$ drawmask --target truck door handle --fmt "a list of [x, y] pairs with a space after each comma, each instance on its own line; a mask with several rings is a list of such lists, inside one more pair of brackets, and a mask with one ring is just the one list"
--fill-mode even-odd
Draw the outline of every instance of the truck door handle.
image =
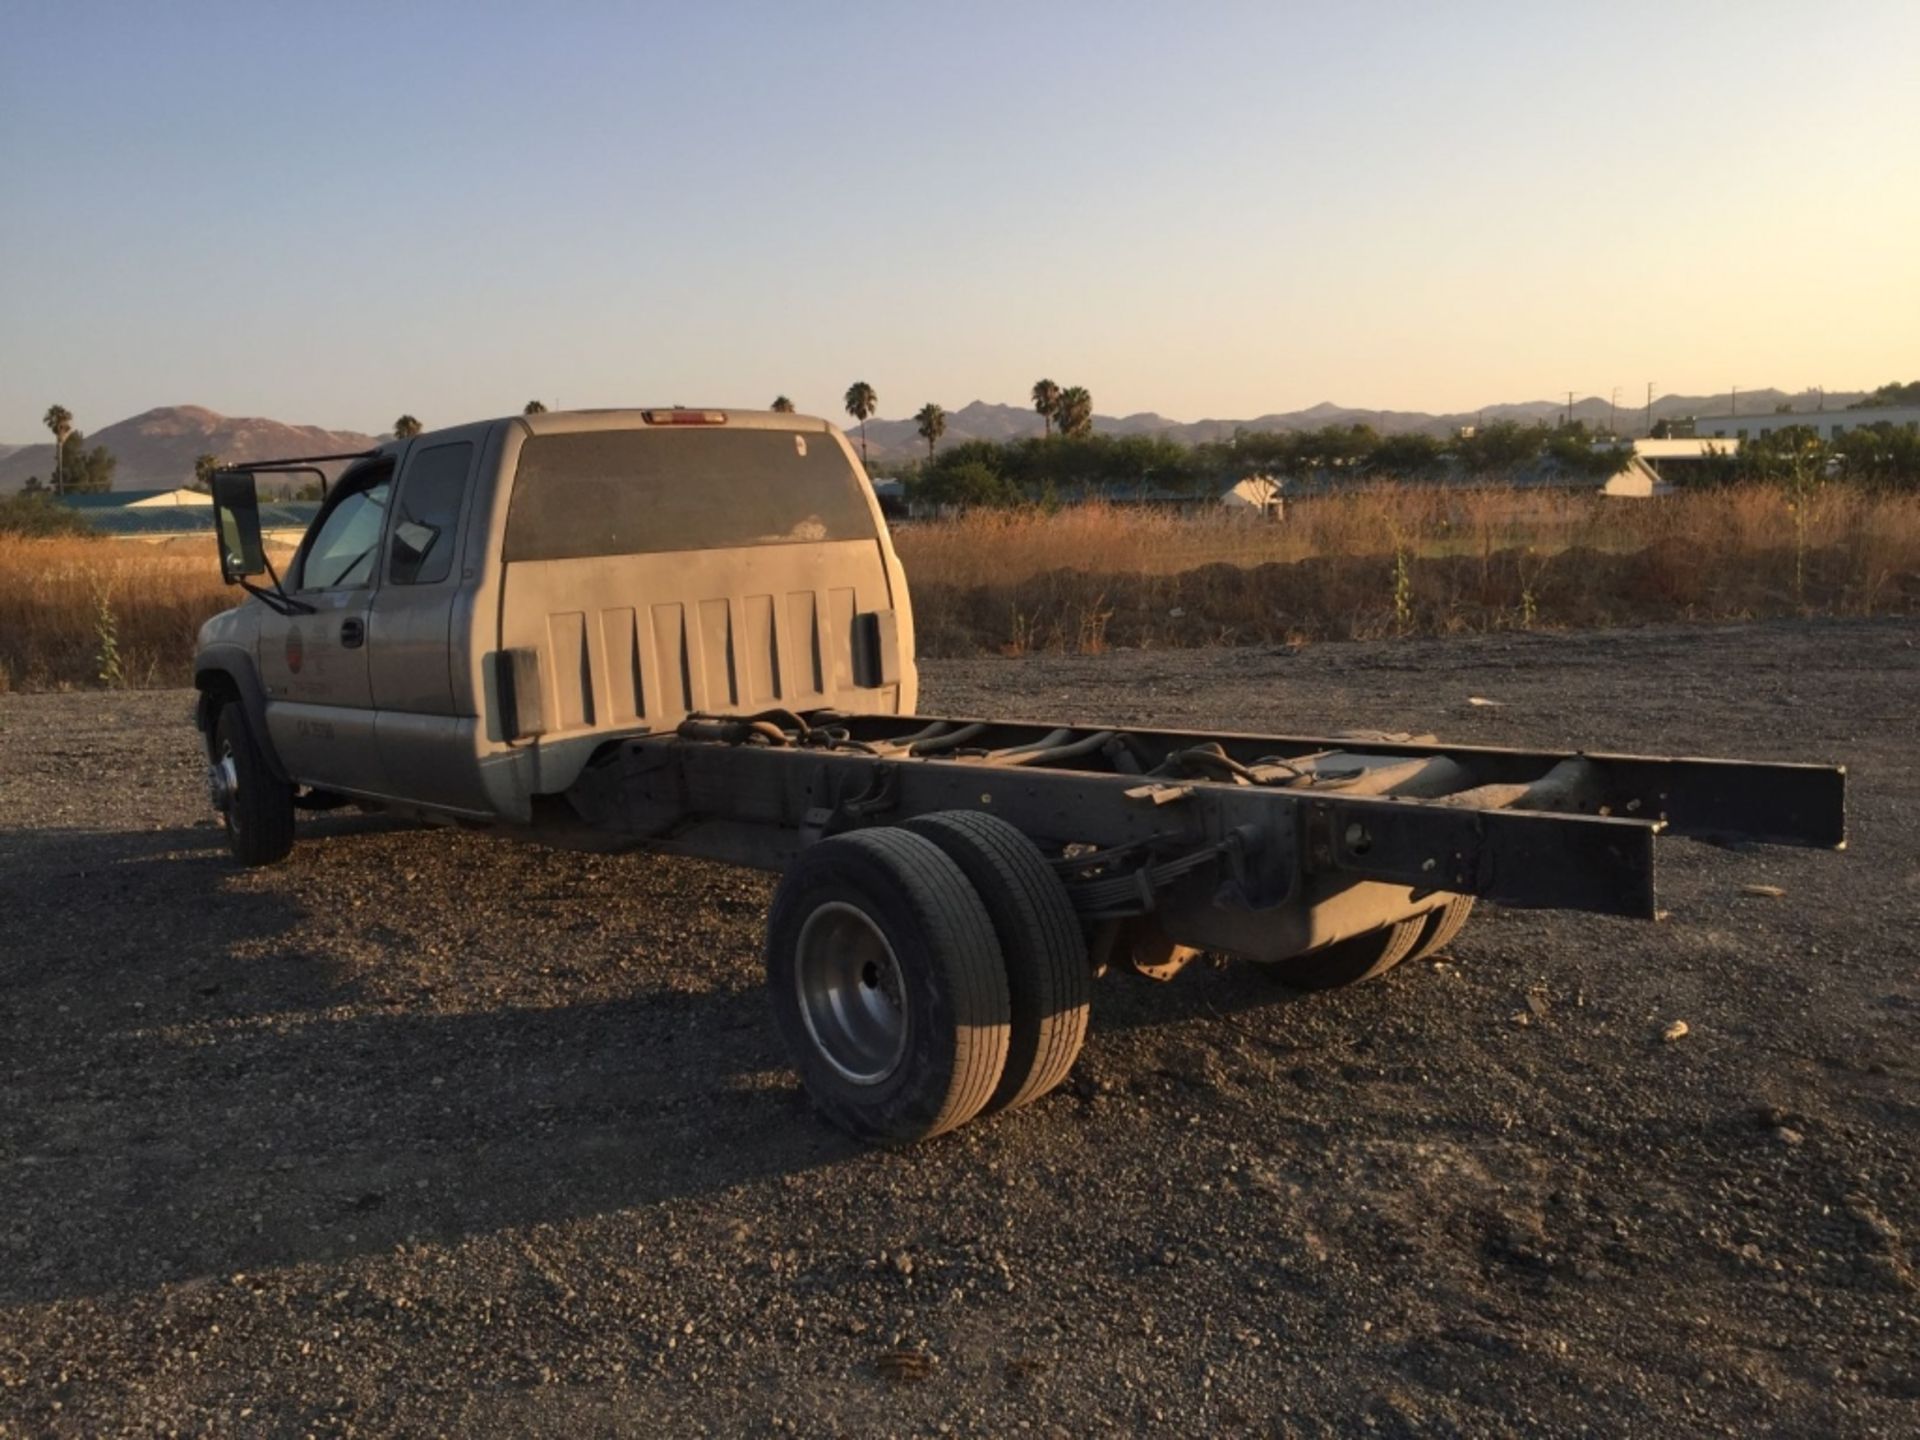
[[365, 625], [363, 620], [357, 617], [350, 617], [342, 621], [340, 632], [340, 640], [343, 648], [358, 648], [365, 640]]

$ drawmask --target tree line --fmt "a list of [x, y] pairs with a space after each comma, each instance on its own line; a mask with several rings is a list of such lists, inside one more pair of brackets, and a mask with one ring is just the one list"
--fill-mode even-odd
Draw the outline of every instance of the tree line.
[[1722, 486], [1754, 481], [1789, 484], [1799, 488], [1829, 483], [1847, 483], [1878, 489], [1920, 491], [1920, 428], [1882, 422], [1848, 429], [1838, 437], [1823, 437], [1813, 425], [1794, 425], [1772, 430], [1740, 442], [1734, 452], [1708, 456], [1678, 482], [1691, 487]]
[[1631, 454], [1579, 422], [1555, 427], [1502, 421], [1446, 440], [1419, 433], [1383, 435], [1367, 425], [1339, 425], [1300, 431], [1239, 430], [1229, 439], [1187, 446], [1163, 435], [1117, 436], [1091, 433], [1090, 423], [1059, 432], [1009, 441], [965, 440], [920, 460], [888, 466], [914, 499], [934, 504], [1016, 505], [1095, 494], [1174, 500], [1206, 497], [1254, 474], [1294, 483], [1338, 484], [1385, 479], [1428, 482], [1450, 474], [1506, 476], [1533, 466], [1600, 483], [1627, 465]]
[[[1065, 409], [1075, 423], [1062, 424], [1059, 388], [1043, 380], [1034, 387], [1035, 408], [1051, 419], [1043, 436], [1006, 441], [965, 440], [936, 451], [933, 443], [944, 430], [944, 414], [933, 404], [922, 411], [920, 432], [930, 445], [926, 459], [888, 462], [880, 468], [904, 483], [911, 499], [932, 504], [1011, 506], [1100, 495], [1176, 500], [1211, 496], [1249, 476], [1262, 475], [1293, 485], [1333, 486], [1382, 480], [1420, 483], [1467, 478], [1510, 479], [1533, 471], [1599, 485], [1631, 464], [1631, 446], [1581, 420], [1552, 424], [1501, 420], [1444, 438], [1417, 432], [1382, 434], [1364, 423], [1295, 431], [1238, 430], [1228, 439], [1185, 446], [1165, 436], [1092, 434], [1090, 402]], [[1920, 431], [1881, 422], [1825, 439], [1811, 426], [1788, 427], [1748, 440], [1734, 451], [1676, 471], [1676, 483], [1692, 486], [1761, 482], [1846, 483], [1920, 490]], [[1916, 384], [1887, 386], [1875, 393], [1876, 404], [1902, 403]]]
[[[912, 498], [934, 504], [1015, 505], [1083, 494], [1125, 494], [1173, 499], [1202, 496], [1259, 473], [1279, 480], [1337, 482], [1369, 478], [1428, 480], [1449, 472], [1496, 476], [1539, 465], [1599, 483], [1629, 464], [1628, 452], [1580, 420], [1558, 426], [1501, 421], [1446, 439], [1418, 433], [1383, 435], [1367, 425], [1338, 425], [1303, 431], [1237, 431], [1231, 439], [1187, 446], [1162, 436], [1106, 436], [1093, 433], [1093, 397], [1085, 386], [1063, 386], [1045, 377], [1030, 387], [1031, 406], [1043, 421], [1043, 435], [1008, 441], [967, 440], [939, 449], [947, 428], [944, 408], [928, 401], [913, 418], [927, 451], [925, 459], [884, 461], [878, 469], [904, 482]], [[844, 395], [845, 412], [858, 424], [863, 463], [869, 463], [864, 423], [876, 413], [878, 396], [870, 382], [856, 381]], [[791, 412], [792, 402], [781, 395], [772, 408]]]
[[1847, 407], [1850, 410], [1890, 407], [1920, 406], [1920, 380], [1909, 382], [1891, 382], [1878, 388]]

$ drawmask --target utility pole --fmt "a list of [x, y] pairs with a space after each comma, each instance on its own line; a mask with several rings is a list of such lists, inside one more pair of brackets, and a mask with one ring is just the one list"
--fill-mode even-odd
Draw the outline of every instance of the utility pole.
[[1616, 429], [1615, 420], [1619, 397], [1620, 388], [1617, 384], [1611, 391], [1609, 411], [1609, 435], [1613, 435]]
[[1653, 429], [1653, 401], [1654, 381], [1648, 380], [1646, 390], [1647, 396], [1646, 405], [1647, 427], [1648, 436], [1651, 437]]
[[1571, 388], [1568, 392], [1568, 399], [1565, 422], [1565, 425], [1570, 429], [1572, 421], [1573, 395]]

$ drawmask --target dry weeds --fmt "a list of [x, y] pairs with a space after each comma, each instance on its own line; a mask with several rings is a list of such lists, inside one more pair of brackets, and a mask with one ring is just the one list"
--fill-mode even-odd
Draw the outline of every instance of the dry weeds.
[[1920, 499], [1828, 486], [1800, 499], [1783, 487], [1752, 486], [1632, 502], [1579, 493], [1382, 486], [1297, 503], [1273, 524], [1220, 512], [1185, 514], [1093, 505], [1047, 513], [973, 512], [955, 520], [903, 526], [895, 540], [912, 581], [922, 654], [1283, 642], [1430, 633], [1807, 614], [1860, 615], [1920, 609]]
[[37, 539], [0, 535], [0, 689], [41, 689], [113, 683], [135, 686], [185, 683], [197, 628], [208, 616], [233, 603], [233, 593], [222, 584], [210, 541], [186, 549], [90, 538]]

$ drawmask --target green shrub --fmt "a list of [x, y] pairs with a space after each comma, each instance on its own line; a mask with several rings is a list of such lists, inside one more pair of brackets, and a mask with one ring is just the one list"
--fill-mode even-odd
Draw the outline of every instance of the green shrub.
[[39, 537], [90, 535], [96, 533], [88, 521], [79, 513], [60, 504], [43, 494], [22, 493], [0, 499], [0, 533]]

